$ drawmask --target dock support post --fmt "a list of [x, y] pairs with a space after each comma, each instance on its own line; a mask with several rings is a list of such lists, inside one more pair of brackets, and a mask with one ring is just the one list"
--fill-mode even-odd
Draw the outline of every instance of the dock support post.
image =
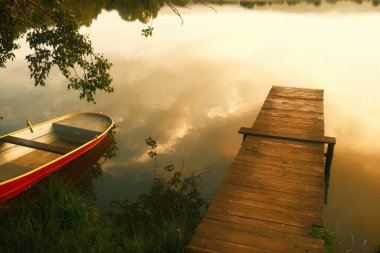
[[328, 147], [326, 155], [325, 170], [325, 175], [330, 175], [331, 166], [332, 162], [334, 149], [335, 143], [328, 143]]
[[330, 175], [325, 175], [324, 180], [324, 204], [327, 205], [328, 201], [328, 195], [330, 180]]

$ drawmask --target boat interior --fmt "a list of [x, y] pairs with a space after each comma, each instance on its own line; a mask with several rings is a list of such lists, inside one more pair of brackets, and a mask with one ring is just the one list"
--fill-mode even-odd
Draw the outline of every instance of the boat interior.
[[39, 125], [34, 127], [32, 126], [14, 134], [6, 136], [0, 138], [0, 183], [24, 174], [35, 169], [60, 157], [79, 147], [95, 138], [107, 130], [111, 123], [108, 118], [102, 117], [97, 114], [79, 114], [72, 117], [68, 117], [57, 121]]

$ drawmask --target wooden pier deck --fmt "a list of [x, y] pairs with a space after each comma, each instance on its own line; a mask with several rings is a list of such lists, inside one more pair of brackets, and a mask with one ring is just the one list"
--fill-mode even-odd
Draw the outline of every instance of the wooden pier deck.
[[323, 90], [293, 88], [273, 86], [252, 128], [241, 128], [239, 132], [245, 136], [240, 149], [209, 207], [197, 228], [187, 248], [188, 252], [211, 253], [221, 252], [226, 253], [256, 252], [260, 253], [279, 252], [294, 253], [315, 252], [322, 253], [324, 245], [322, 240], [311, 238], [311, 229], [313, 225], [324, 226], [324, 211], [325, 143], [329, 143], [329, 154], [326, 163], [327, 167], [331, 166], [332, 153], [336, 138], [324, 137], [324, 117]]

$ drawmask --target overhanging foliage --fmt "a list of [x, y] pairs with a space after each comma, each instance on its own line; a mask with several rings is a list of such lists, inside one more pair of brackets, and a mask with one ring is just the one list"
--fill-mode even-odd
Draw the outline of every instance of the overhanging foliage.
[[95, 52], [88, 37], [79, 32], [80, 25], [72, 11], [63, 7], [58, 0], [48, 2], [48, 5], [42, 1], [24, 0], [2, 0], [0, 3], [0, 67], [5, 67], [7, 62], [15, 57], [14, 51], [21, 47], [15, 41], [26, 34], [26, 40], [33, 52], [26, 56], [31, 75], [34, 80], [35, 86], [44, 86], [51, 69], [53, 66], [57, 66], [68, 81], [67, 88], [80, 91], [80, 98], [95, 103], [95, 97], [96, 91], [114, 92], [111, 86], [112, 78], [109, 72], [111, 63], [102, 55]]

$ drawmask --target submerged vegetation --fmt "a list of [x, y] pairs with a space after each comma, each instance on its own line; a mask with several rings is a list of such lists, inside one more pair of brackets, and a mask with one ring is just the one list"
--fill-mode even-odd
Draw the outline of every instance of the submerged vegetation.
[[380, 241], [377, 245], [376, 249], [375, 249], [374, 253], [380, 253]]
[[[314, 238], [320, 239], [324, 241], [324, 253], [337, 253], [352, 252], [352, 249], [343, 249], [343, 246], [338, 238], [337, 234], [334, 232], [326, 228], [317, 227], [313, 227], [311, 232], [311, 236]], [[380, 253], [380, 241], [375, 247], [371, 246], [369, 246], [369, 248], [373, 247], [373, 250], [367, 250], [364, 252], [375, 253]], [[367, 244], [365, 240], [362, 246], [363, 247]]]
[[337, 239], [335, 233], [325, 228], [317, 227], [313, 227], [312, 230], [311, 234], [313, 238], [315, 238], [320, 239], [324, 241], [324, 252], [327, 253], [331, 253], [336, 252], [337, 244], [336, 246]]
[[[22, 198], [11, 201], [0, 207], [0, 252], [138, 252], [185, 252], [184, 246], [190, 239], [194, 229], [201, 217], [202, 211], [206, 206], [206, 202], [202, 199], [198, 190], [200, 175], [191, 175], [183, 178], [182, 170], [176, 170], [173, 165], [168, 165], [163, 169], [161, 174], [154, 177], [151, 189], [148, 193], [141, 194], [136, 201], [113, 201], [111, 205], [112, 209], [107, 213], [102, 213], [87, 197], [86, 199], [71, 187], [66, 186], [56, 177], [52, 177], [46, 186], [42, 186], [39, 196], [26, 201]], [[158, 158], [155, 150], [154, 158]]]

